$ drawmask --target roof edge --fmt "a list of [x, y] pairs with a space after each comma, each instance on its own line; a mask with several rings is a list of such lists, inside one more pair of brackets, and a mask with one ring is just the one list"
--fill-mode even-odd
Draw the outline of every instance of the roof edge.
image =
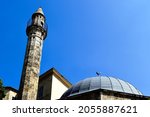
[[5, 86], [4, 88], [7, 90], [11, 90], [17, 93], [18, 93], [18, 90], [10, 86]]
[[73, 85], [61, 74], [53, 67], [47, 71], [41, 75], [40, 74], [39, 80], [43, 80], [45, 76], [50, 75], [54, 74], [53, 75], [55, 76], [57, 76], [55, 77], [63, 83], [63, 84], [69, 88]]

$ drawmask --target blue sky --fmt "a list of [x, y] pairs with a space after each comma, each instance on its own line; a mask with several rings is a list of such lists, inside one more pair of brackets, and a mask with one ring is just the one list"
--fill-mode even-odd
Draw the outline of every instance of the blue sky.
[[46, 17], [49, 29], [47, 38], [44, 42], [41, 66], [41, 74], [53, 67], [54, 67], [73, 84], [82, 79], [89, 77], [96, 76], [96, 71], [101, 73], [103, 75], [112, 76], [127, 81], [133, 85], [146, 95], [150, 95], [150, 6], [150, 0], [17, 0], [13, 1], [7, 0], [2, 0], [0, 9], [1, 13], [0, 18], [0, 54], [0, 74], [5, 86], [11, 86], [17, 89], [19, 86], [25, 51], [27, 40], [26, 31], [26, 24], [32, 14], [40, 7], [42, 7]]

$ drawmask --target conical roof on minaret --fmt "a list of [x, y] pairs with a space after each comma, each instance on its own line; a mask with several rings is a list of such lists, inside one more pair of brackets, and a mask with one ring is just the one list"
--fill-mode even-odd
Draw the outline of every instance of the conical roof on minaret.
[[41, 7], [34, 13], [40, 13], [40, 14], [44, 15], [42, 8]]
[[36, 14], [40, 14], [44, 17], [45, 17], [43, 11], [41, 7], [39, 8], [38, 9], [34, 14], [33, 12], [32, 19]]

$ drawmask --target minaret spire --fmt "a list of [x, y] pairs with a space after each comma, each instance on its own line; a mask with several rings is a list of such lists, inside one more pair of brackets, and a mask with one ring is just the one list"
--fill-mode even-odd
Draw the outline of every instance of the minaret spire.
[[23, 68], [22, 73], [19, 90], [18, 99], [27, 100], [36, 100], [37, 96], [38, 88], [39, 77], [40, 69], [40, 65], [42, 53], [43, 42], [47, 35], [47, 28], [46, 21], [42, 8], [39, 8], [34, 14], [33, 12], [32, 18], [28, 23], [26, 30], [26, 33], [28, 37], [28, 41], [26, 49], [26, 53], [25, 55]]
[[43, 11], [41, 7], [39, 7], [37, 11], [36, 12], [36, 13], [40, 13], [40, 14], [44, 15]]

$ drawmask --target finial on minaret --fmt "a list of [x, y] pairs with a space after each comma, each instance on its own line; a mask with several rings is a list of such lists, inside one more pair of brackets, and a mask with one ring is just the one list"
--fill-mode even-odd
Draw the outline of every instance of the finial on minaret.
[[39, 13], [43, 15], [44, 15], [42, 8], [41, 7], [39, 8], [38, 9], [35, 13]]

